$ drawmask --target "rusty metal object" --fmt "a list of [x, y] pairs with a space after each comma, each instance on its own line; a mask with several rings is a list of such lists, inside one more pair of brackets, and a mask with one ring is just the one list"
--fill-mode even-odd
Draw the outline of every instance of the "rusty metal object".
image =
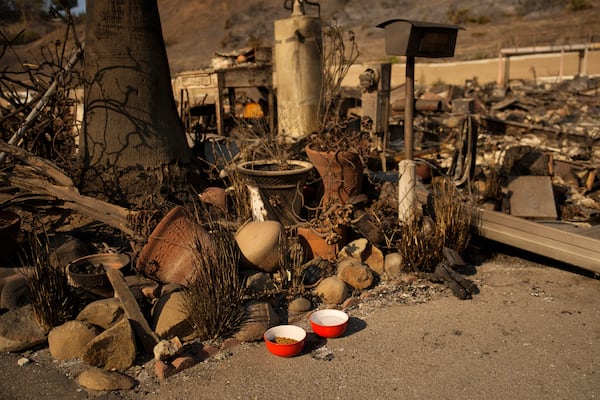
[[[414, 103], [414, 110], [416, 111], [439, 112], [443, 112], [443, 101], [436, 99], [417, 99]], [[406, 102], [402, 101], [392, 103], [392, 111], [397, 111], [397, 112], [405, 110], [405, 103]]]

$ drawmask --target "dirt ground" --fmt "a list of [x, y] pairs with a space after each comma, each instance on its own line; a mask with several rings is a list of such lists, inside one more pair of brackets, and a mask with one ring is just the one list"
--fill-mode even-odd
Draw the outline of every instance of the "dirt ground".
[[[127, 372], [139, 380], [138, 386], [131, 391], [104, 393], [87, 392], [79, 387], [73, 378], [82, 366], [78, 361], [54, 362], [45, 348], [21, 354], [0, 354], [0, 398], [7, 400], [32, 399], [155, 399], [168, 400], [191, 399], [322, 399], [434, 399], [484, 398], [489, 399], [592, 399], [600, 397], [600, 309], [598, 305], [599, 279], [546, 260], [526, 259], [508, 250], [481, 261], [472, 277], [481, 291], [472, 300], [460, 301], [446, 291], [436, 291], [419, 305], [410, 299], [414, 294], [400, 292], [386, 294], [364, 301], [348, 311], [351, 317], [347, 333], [341, 338], [323, 340], [309, 333], [303, 354], [293, 358], [279, 358], [268, 353], [263, 343], [242, 344], [169, 378], [161, 385], [153, 375], [153, 361], [143, 363]], [[31, 362], [23, 367], [16, 364], [20, 357], [27, 357]], [[294, 323], [307, 328], [306, 319], [300, 316]]]

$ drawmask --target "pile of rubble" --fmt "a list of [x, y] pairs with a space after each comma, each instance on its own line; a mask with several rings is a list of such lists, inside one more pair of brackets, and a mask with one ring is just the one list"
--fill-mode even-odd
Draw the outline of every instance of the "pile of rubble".
[[[257, 294], [256, 299], [245, 304], [248, 319], [230, 339], [218, 342], [197, 340], [197, 330], [185, 309], [185, 287], [194, 271], [194, 264], [138, 264], [140, 252], [134, 250], [130, 270], [107, 270], [109, 283], [100, 288], [77, 287], [86, 293], [85, 306], [74, 319], [49, 330], [42, 329], [36, 322], [28, 299], [26, 275], [15, 274], [1, 280], [0, 350], [19, 352], [47, 343], [51, 356], [58, 361], [80, 360], [78, 380], [82, 387], [93, 390], [127, 390], [143, 379], [162, 379], [209, 358], [217, 358], [231, 346], [244, 342], [260, 341], [266, 329], [283, 321], [292, 323], [303, 320], [306, 314], [316, 307], [336, 307], [355, 312], [366, 304], [376, 307], [391, 302], [414, 304], [450, 294], [465, 298], [477, 293], [477, 285], [456, 272], [467, 265], [450, 249], [445, 249], [446, 265], [429, 276], [403, 272], [395, 252], [385, 253], [364, 237], [351, 241], [336, 254], [335, 269], [325, 260], [317, 257], [302, 265], [301, 290], [286, 298], [280, 290], [290, 271], [279, 271], [279, 239], [284, 232], [281, 224], [263, 220], [245, 225], [246, 231], [251, 230], [249, 247], [238, 241], [243, 256], [241, 273], [245, 292]], [[428, 167], [419, 174], [425, 188], [436, 175], [444, 174], [454, 180], [463, 192], [482, 207], [526, 219], [587, 228], [596, 227], [600, 214], [600, 103], [598, 94], [600, 79], [580, 78], [546, 87], [526, 82], [514, 82], [506, 89], [479, 86], [474, 82], [463, 88], [444, 87], [425, 91], [419, 99], [443, 102], [442, 109], [418, 113], [414, 123], [419, 136], [416, 152], [418, 161]], [[91, 252], [81, 241], [72, 238], [55, 250], [52, 259], [59, 268]], [[388, 150], [400, 154], [403, 144], [392, 136]], [[268, 251], [252, 258], [250, 252], [258, 247]], [[392, 116], [401, 127], [400, 113]], [[147, 369], [150, 364], [154, 370], [151, 376]]]
[[[475, 79], [461, 88], [444, 86], [423, 91], [419, 99], [443, 101], [442, 112], [423, 112], [417, 114], [415, 121], [418, 133], [416, 144], [423, 160], [428, 161], [457, 180], [467, 173], [472, 185], [470, 189], [480, 203], [488, 203], [486, 207], [520, 217], [541, 221], [553, 220], [568, 224], [591, 227], [597, 224], [600, 211], [600, 182], [599, 178], [600, 152], [600, 78], [577, 77], [571, 80], [555, 83], [538, 83], [530, 81], [512, 81], [508, 88], [498, 88], [494, 85], [480, 86]], [[401, 120], [402, 98], [392, 104], [392, 117]], [[465, 130], [475, 129], [476, 142], [470, 148]], [[391, 148], [400, 151], [403, 145], [402, 139], [390, 143]], [[468, 116], [477, 127], [463, 123]], [[472, 162], [472, 170], [460, 163]]]

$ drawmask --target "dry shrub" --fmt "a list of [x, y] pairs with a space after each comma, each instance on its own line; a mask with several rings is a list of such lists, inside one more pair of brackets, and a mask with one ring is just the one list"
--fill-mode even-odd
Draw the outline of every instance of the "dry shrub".
[[213, 239], [208, 243], [197, 239], [197, 259], [195, 265], [197, 269], [194, 281], [190, 282], [185, 289], [187, 310], [189, 313], [192, 325], [202, 340], [212, 340], [229, 337], [238, 330], [246, 315], [243, 300], [243, 289], [237, 269], [240, 257], [240, 253], [232, 233], [219, 224], [214, 223], [209, 227]]
[[437, 231], [441, 239], [443, 246], [453, 249], [461, 253], [466, 249], [474, 232], [473, 225], [475, 214], [473, 210], [463, 199], [459, 191], [449, 179], [436, 179], [433, 183], [433, 209]]
[[36, 320], [43, 328], [47, 330], [60, 325], [73, 318], [78, 311], [77, 306], [78, 302], [72, 289], [68, 282], [66, 271], [62, 268], [52, 266], [50, 262], [50, 248], [47, 237], [41, 239], [36, 235], [32, 240], [31, 253], [28, 261], [32, 266], [31, 271], [23, 271], [27, 279], [27, 284], [31, 297], [31, 302], [34, 316]]
[[403, 270], [406, 272], [432, 272], [438, 264], [443, 258], [442, 250], [443, 248], [443, 241], [439, 231], [431, 226], [426, 219], [418, 218], [414, 218], [403, 225], [401, 231], [397, 246], [398, 252], [402, 255], [403, 263]]
[[435, 224], [427, 217], [412, 218], [413, 220], [401, 226], [401, 231], [397, 246], [398, 251], [403, 257], [405, 271], [433, 272], [438, 264], [444, 260], [443, 247], [451, 248], [461, 253], [466, 249], [475, 230], [474, 225], [476, 215], [472, 208], [464, 201], [458, 190], [449, 179], [436, 179], [433, 183], [432, 211], [435, 220]]
[[295, 233], [287, 238], [283, 238], [280, 242], [280, 266], [279, 271], [282, 278], [282, 289], [286, 291], [289, 296], [304, 292], [304, 287], [303, 282], [304, 278], [303, 269], [303, 265], [306, 258], [306, 252], [299, 240], [298, 236]]

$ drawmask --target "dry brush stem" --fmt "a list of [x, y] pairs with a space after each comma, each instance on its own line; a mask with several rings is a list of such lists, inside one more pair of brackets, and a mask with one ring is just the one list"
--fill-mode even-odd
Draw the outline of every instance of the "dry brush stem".
[[199, 240], [195, 241], [197, 247], [195, 264], [196, 272], [195, 279], [186, 286], [186, 306], [193, 326], [202, 340], [212, 340], [229, 337], [239, 329], [246, 316], [243, 300], [243, 289], [237, 269], [240, 257], [239, 250], [231, 232], [217, 224], [213, 224], [211, 231], [213, 238], [209, 243]]
[[51, 265], [49, 256], [50, 250], [47, 237], [43, 240], [38, 237], [34, 237], [32, 241], [31, 253], [27, 255], [28, 259], [26, 262], [32, 264], [31, 272], [24, 270], [24, 274], [27, 278], [27, 284], [31, 297], [31, 302], [34, 316], [36, 320], [45, 330], [49, 330], [54, 327], [60, 325], [73, 318], [77, 311], [77, 302], [73, 292], [69, 285], [65, 270]]
[[475, 219], [473, 208], [466, 204], [458, 190], [450, 180], [446, 179], [436, 179], [433, 184], [433, 206], [436, 226], [445, 247], [451, 248], [461, 253], [467, 248], [473, 234], [473, 223]]

